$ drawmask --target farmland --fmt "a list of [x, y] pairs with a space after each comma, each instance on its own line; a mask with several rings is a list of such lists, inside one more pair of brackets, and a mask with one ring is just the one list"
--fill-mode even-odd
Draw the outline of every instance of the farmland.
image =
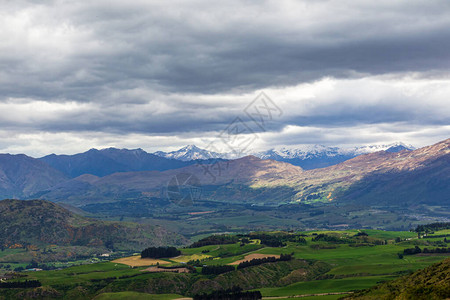
[[[437, 231], [419, 240], [416, 233], [403, 231], [359, 230], [339, 231], [271, 232], [237, 235], [239, 241], [227, 244], [215, 244], [192, 248], [180, 248], [182, 254], [178, 257], [158, 259], [142, 259], [138, 256], [129, 256], [111, 261], [75, 266], [59, 270], [32, 272], [21, 272], [29, 280], [38, 280], [42, 283], [41, 293], [53, 293], [57, 298], [114, 299], [125, 299], [129, 294], [138, 299], [173, 299], [183, 297], [191, 297], [198, 292], [209, 292], [215, 289], [229, 288], [235, 285], [241, 285], [243, 289], [261, 291], [263, 297], [287, 297], [297, 295], [311, 295], [331, 293], [339, 293], [339, 295], [327, 295], [306, 297], [302, 299], [337, 299], [347, 293], [371, 287], [381, 282], [395, 279], [443, 260], [447, 254], [417, 255], [409, 255], [399, 258], [404, 249], [416, 246], [433, 248], [444, 243], [443, 235], [449, 234], [447, 230]], [[282, 255], [280, 254], [292, 254], [293, 260], [270, 262], [247, 267], [218, 275], [202, 275], [203, 266], [223, 266], [248, 260]], [[145, 269], [152, 265], [164, 268], [190, 266], [196, 273], [182, 273], [158, 271], [146, 273]], [[25, 290], [17, 289], [0, 289], [0, 297], [23, 298]], [[284, 242], [281, 247], [268, 247], [257, 236], [270, 240], [278, 239]], [[271, 274], [269, 279], [265, 278], [264, 274]], [[13, 253], [20, 250], [6, 250]], [[24, 280], [24, 277], [12, 280]]]

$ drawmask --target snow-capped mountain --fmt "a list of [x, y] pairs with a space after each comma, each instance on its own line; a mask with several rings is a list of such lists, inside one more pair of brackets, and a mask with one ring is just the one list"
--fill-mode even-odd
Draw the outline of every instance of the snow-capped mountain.
[[414, 146], [405, 144], [401, 142], [397, 142], [395, 143], [389, 144], [373, 145], [369, 145], [351, 148], [350, 148], [346, 150], [357, 155], [358, 155], [376, 152], [379, 151], [395, 152], [399, 152], [403, 150], [413, 150], [417, 149]]
[[332, 147], [321, 145], [302, 145], [288, 148], [284, 147], [276, 149], [272, 149], [265, 151], [253, 153], [252, 154], [262, 159], [292, 159], [297, 158], [306, 159], [321, 156], [327, 156], [331, 157], [343, 155], [351, 155], [355, 156], [379, 151], [396, 152], [404, 150], [412, 150], [416, 149], [411, 145], [407, 145], [398, 141], [398, 143], [384, 145], [370, 145], [347, 148]]
[[289, 163], [301, 167], [305, 170], [325, 167], [341, 163], [356, 156], [358, 156], [337, 147], [330, 147], [322, 145], [300, 145], [302, 146], [289, 147], [285, 147], [254, 153], [252, 154], [262, 159], [270, 159]]
[[334, 156], [338, 155], [343, 154], [341, 150], [337, 147], [329, 147], [321, 145], [304, 145], [291, 148], [284, 147], [276, 149], [272, 149], [265, 151], [253, 153], [252, 154], [262, 159], [275, 159], [273, 160], [282, 159], [293, 159], [297, 158], [304, 159], [320, 156]]
[[413, 146], [398, 142], [398, 143], [383, 145], [371, 145], [346, 148], [332, 147], [321, 145], [301, 145], [288, 148], [284, 147], [277, 149], [271, 149], [266, 151], [254, 153], [252, 154], [262, 159], [271, 159], [290, 163], [301, 167], [304, 169], [312, 169], [325, 167], [337, 164], [360, 155], [379, 151], [396, 152], [404, 150], [415, 150]]
[[205, 160], [215, 158], [224, 158], [228, 155], [219, 153], [213, 152], [199, 148], [194, 145], [188, 145], [176, 151], [168, 152], [158, 151], [153, 154], [166, 158], [179, 160], [183, 161], [200, 160]]
[[[304, 169], [312, 169], [325, 167], [337, 164], [360, 155], [378, 151], [397, 152], [404, 150], [414, 150], [414, 146], [398, 143], [379, 145], [370, 145], [346, 148], [332, 147], [321, 145], [299, 145], [291, 147], [284, 147], [258, 152], [243, 153], [240, 157], [242, 157], [250, 154], [262, 159], [269, 159], [291, 163]], [[163, 157], [184, 161], [190, 161], [200, 159], [220, 158], [223, 159], [234, 159], [239, 158], [230, 153], [221, 153], [211, 152], [193, 145], [188, 145], [176, 151], [168, 152], [157, 151], [153, 154]]]

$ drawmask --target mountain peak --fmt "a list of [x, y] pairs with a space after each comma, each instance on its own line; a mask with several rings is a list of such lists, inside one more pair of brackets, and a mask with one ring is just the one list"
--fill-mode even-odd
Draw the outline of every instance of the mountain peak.
[[152, 154], [154, 154], [166, 158], [179, 160], [183, 161], [200, 160], [205, 160], [217, 157], [218, 158], [224, 158], [226, 154], [222, 154], [208, 151], [209, 150], [202, 149], [193, 144], [182, 147], [179, 150], [168, 152], [159, 151]]
[[196, 145], [192, 144], [188, 145], [187, 145], [181, 148], [180, 150], [203, 150], [199, 148]]
[[113, 147], [108, 147], [110, 148], [105, 148], [100, 150], [100, 152], [107, 153], [115, 152], [122, 153], [139, 154], [146, 154], [147, 152], [141, 148], [132, 149], [122, 148], [121, 149]]
[[249, 155], [242, 157], [238, 159], [235, 160], [239, 161], [261, 161], [262, 159], [257, 157], [257, 156], [252, 155]]
[[390, 147], [384, 150], [384, 151], [392, 153], [396, 153], [405, 150], [409, 151], [416, 150], [414, 149], [416, 148], [411, 145], [407, 145], [401, 142], [396, 142], [398, 143], [395, 143], [388, 145]]

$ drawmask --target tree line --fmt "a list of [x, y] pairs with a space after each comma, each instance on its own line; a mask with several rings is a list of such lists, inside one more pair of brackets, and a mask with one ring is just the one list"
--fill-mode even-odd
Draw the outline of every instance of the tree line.
[[430, 231], [437, 231], [441, 230], [450, 229], [450, 222], [435, 222], [437, 223], [432, 223], [423, 225], [419, 225], [416, 227], [415, 232], [426, 232], [427, 230]]
[[260, 265], [265, 263], [283, 261], [288, 261], [292, 259], [292, 254], [281, 254], [279, 258], [274, 257], [258, 258], [253, 259], [249, 261], [245, 261], [240, 263], [237, 267], [237, 269], [241, 269], [253, 266]]
[[262, 242], [260, 243], [270, 247], [282, 247], [286, 246], [286, 242], [294, 242], [304, 244], [306, 244], [306, 239], [302, 236], [304, 235], [290, 234], [283, 233], [275, 234], [257, 233], [253, 233], [251, 234], [246, 237], [253, 239], [258, 239]]
[[332, 236], [324, 234], [317, 234], [316, 236], [312, 238], [312, 241], [323, 241], [335, 243], [339, 244], [346, 243], [350, 243], [355, 242], [346, 238], [341, 238], [336, 236]]
[[410, 248], [404, 249], [403, 254], [406, 255], [412, 255], [422, 253], [450, 253], [450, 247], [448, 248], [443, 247], [441, 248], [436, 248], [432, 249], [424, 248], [423, 251], [420, 247], [416, 246], [414, 248]]
[[19, 272], [23, 271], [24, 270], [36, 268], [44, 270], [53, 270], [57, 269], [57, 267], [53, 265], [41, 264], [33, 260], [29, 264], [24, 267], [21, 266], [14, 269], [14, 271]]
[[33, 288], [42, 286], [41, 282], [37, 280], [24, 280], [26, 281], [7, 282], [0, 282], [0, 288]]
[[450, 247], [448, 248], [443, 247], [441, 248], [436, 248], [432, 249], [424, 248], [422, 252], [423, 253], [450, 253]]
[[174, 247], [151, 247], [144, 249], [141, 253], [141, 258], [166, 258], [175, 257], [181, 255], [181, 251], [177, 249]]
[[418, 234], [418, 238], [420, 238], [422, 233], [423, 233], [426, 235], [435, 231], [450, 229], [450, 222], [435, 222], [437, 223], [433, 223], [422, 225], [418, 225], [414, 231]]
[[188, 247], [192, 248], [196, 248], [211, 245], [212, 245], [233, 244], [238, 242], [239, 241], [239, 237], [238, 236], [230, 235], [212, 235], [199, 240], [199, 241], [195, 242]]
[[303, 234], [276, 233], [275, 234], [259, 233], [250, 233], [252, 234], [228, 235], [214, 235], [206, 237], [194, 243], [189, 246], [190, 248], [194, 248], [206, 246], [211, 245], [234, 244], [240, 241], [242, 246], [249, 243], [251, 239], [259, 239], [263, 245], [270, 247], [282, 247], [286, 246], [286, 242], [294, 242], [302, 244], [306, 244], [306, 240]]

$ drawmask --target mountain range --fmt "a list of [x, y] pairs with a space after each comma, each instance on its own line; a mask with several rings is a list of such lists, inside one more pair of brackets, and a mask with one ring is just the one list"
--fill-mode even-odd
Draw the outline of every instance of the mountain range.
[[[22, 155], [0, 155], [0, 196], [4, 198], [42, 199], [69, 204], [80, 207], [91, 204], [120, 202], [147, 201], [151, 210], [170, 205], [170, 194], [175, 189], [195, 188], [200, 191], [202, 200], [222, 203], [273, 206], [296, 203], [312, 204], [317, 203], [355, 203], [367, 205], [381, 204], [390, 206], [427, 204], [432, 205], [448, 205], [450, 188], [450, 138], [434, 145], [414, 150], [399, 149], [399, 145], [389, 147], [385, 150], [357, 156], [335, 165], [308, 170], [286, 162], [249, 156], [230, 160], [192, 160], [184, 161], [162, 157], [140, 150], [113, 149], [93, 150], [72, 156], [52, 155], [40, 159], [36, 159]], [[300, 151], [294, 152], [283, 151], [285, 158], [300, 157]], [[183, 183], [181, 178], [192, 178], [193, 183]], [[194, 147], [189, 147], [193, 151], [197, 151]], [[179, 186], [172, 186], [175, 181]], [[323, 153], [320, 147], [317, 152]]]
[[380, 151], [395, 152], [399, 152], [403, 150], [414, 150], [415, 148], [411, 145], [407, 145], [400, 142], [384, 145], [372, 145], [346, 148], [332, 147], [321, 145], [302, 145], [294, 147], [288, 147], [275, 148], [264, 151], [242, 153], [239, 157], [232, 153], [219, 153], [206, 150], [193, 145], [189, 145], [175, 151], [167, 152], [158, 151], [153, 154], [166, 158], [184, 161], [201, 160], [213, 158], [231, 159], [235, 159], [250, 155], [263, 159], [269, 159], [286, 162], [301, 167], [306, 170], [325, 167], [337, 164], [360, 155]]
[[388, 152], [398, 152], [404, 150], [411, 150], [415, 148], [401, 143], [387, 145], [368, 146], [343, 149], [336, 147], [328, 147], [319, 145], [305, 146], [298, 148], [289, 148], [272, 149], [267, 151], [247, 154], [236, 158], [230, 153], [218, 153], [199, 148], [194, 145], [188, 145], [176, 151], [168, 152], [158, 151], [154, 153], [149, 153], [141, 149], [126, 149], [108, 148], [99, 150], [92, 149], [83, 153], [71, 155], [59, 155], [53, 154], [38, 158], [71, 179], [85, 174], [89, 174], [102, 177], [118, 172], [151, 171], [162, 171], [180, 168], [195, 164], [213, 162], [217, 160], [226, 160], [240, 158], [249, 155], [253, 155], [262, 159], [269, 159], [286, 162], [307, 169], [314, 169], [334, 165], [363, 154], [384, 150]]
[[160, 151], [152, 153], [158, 156], [170, 159], [174, 159], [183, 161], [202, 160], [216, 158], [228, 159], [232, 158], [231, 154], [227, 153], [219, 153], [202, 149], [194, 145], [188, 145], [175, 151], [168, 152]]
[[320, 169], [306, 170], [288, 163], [248, 156], [233, 160], [218, 162], [214, 164], [203, 164], [199, 163], [172, 170], [158, 171], [119, 172], [101, 177], [86, 174], [72, 179], [60, 182], [31, 196], [80, 206], [92, 203], [137, 199], [165, 198], [160, 192], [168, 188], [169, 183], [180, 174], [188, 174], [197, 180], [197, 185], [201, 186], [203, 198], [214, 201], [226, 201], [230, 203], [247, 203], [261, 205], [277, 205], [298, 202], [307, 203], [353, 201], [388, 203], [395, 205], [402, 203], [437, 203], [446, 204], [449, 200], [446, 193], [450, 191], [449, 139], [437, 144], [411, 151], [390, 152], [382, 151], [361, 155], [336, 165]]
[[73, 155], [58, 155], [52, 154], [38, 159], [44, 162], [63, 173], [67, 176], [73, 178], [85, 174], [90, 174], [98, 176], [103, 176], [119, 172], [123, 172], [149, 170], [157, 170], [161, 171], [165, 170], [179, 168], [190, 164], [189, 163], [173, 159], [168, 159], [152, 154], [148, 153], [141, 149], [136, 149], [132, 150], [124, 149], [109, 148], [101, 150], [93, 149], [86, 152]]
[[[71, 155], [60, 155], [52, 154], [36, 159], [23, 155], [0, 154], [0, 197], [14, 197], [19, 198], [26, 197], [39, 191], [52, 187], [69, 179], [88, 174], [101, 177], [120, 172], [155, 171], [165, 171], [193, 165], [213, 163], [232, 159], [232, 154], [211, 152], [199, 148], [194, 145], [190, 145], [173, 152], [161, 152], [149, 153], [141, 149], [124, 149], [108, 148], [99, 150], [92, 149], [83, 153]], [[396, 152], [404, 150], [413, 150], [412, 146], [397, 143], [389, 145], [357, 147], [350, 149], [342, 149], [335, 147], [329, 147], [317, 145], [299, 148], [282, 148], [277, 150], [273, 149], [251, 154], [256, 157], [285, 162], [301, 167], [306, 170], [325, 167], [337, 164], [365, 153], [383, 150], [390, 152]]]

